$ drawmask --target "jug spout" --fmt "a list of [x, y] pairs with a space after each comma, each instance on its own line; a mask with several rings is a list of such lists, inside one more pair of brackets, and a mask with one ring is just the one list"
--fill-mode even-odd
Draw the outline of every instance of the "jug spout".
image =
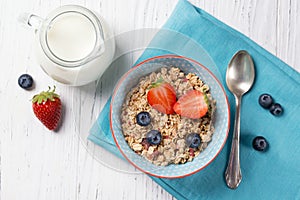
[[28, 26], [36, 30], [38, 30], [40, 27], [43, 21], [43, 18], [40, 17], [36, 15], [28, 13], [23, 13], [19, 16], [18, 20], [20, 23], [26, 26]]

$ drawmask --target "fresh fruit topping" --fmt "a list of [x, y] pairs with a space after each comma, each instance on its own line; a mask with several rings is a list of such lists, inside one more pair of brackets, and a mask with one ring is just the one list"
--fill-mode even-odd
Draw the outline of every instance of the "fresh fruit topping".
[[32, 76], [31, 76], [28, 74], [22, 74], [18, 79], [18, 83], [21, 88], [26, 89], [30, 89], [33, 85], [33, 80]]
[[138, 125], [139, 124], [141, 126], [145, 126], [149, 125], [151, 121], [151, 117], [149, 113], [144, 111], [142, 112], [141, 112], [136, 115], [136, 120]]
[[32, 100], [32, 106], [34, 113], [39, 120], [50, 130], [55, 130], [58, 126], [61, 116], [61, 108], [62, 106], [60, 98], [55, 92], [55, 85], [52, 91], [50, 87], [48, 91], [44, 91], [39, 94], [35, 95]]
[[170, 84], [163, 81], [163, 79], [159, 79], [158, 81], [152, 84], [151, 88], [148, 93], [147, 96], [148, 103], [155, 109], [165, 114], [174, 114], [173, 106], [176, 102], [176, 93], [174, 89]]
[[260, 94], [259, 100], [259, 104], [264, 108], [270, 108], [273, 102], [273, 99], [271, 95], [267, 94], [262, 94], [261, 96]]
[[190, 148], [189, 151], [189, 155], [193, 157], [195, 156], [195, 153], [193, 148]]
[[187, 93], [180, 97], [173, 107], [174, 111], [178, 114], [185, 117], [193, 119], [197, 119], [203, 117], [207, 113], [209, 105], [208, 100], [206, 95], [201, 92], [197, 90], [192, 90], [187, 92]]
[[272, 104], [269, 110], [270, 110], [271, 114], [275, 115], [273, 116], [278, 116], [282, 114], [283, 113], [283, 109], [281, 105], [278, 103], [274, 103], [276, 104]]
[[267, 149], [268, 145], [268, 144], [265, 138], [261, 136], [258, 136], [254, 138], [252, 144], [253, 148], [258, 151], [265, 151]]
[[147, 141], [151, 144], [153, 145], [157, 145], [161, 142], [162, 138], [162, 136], [160, 132], [156, 130], [152, 130], [148, 132], [146, 136]]
[[199, 134], [195, 133], [191, 133], [189, 134], [188, 134], [186, 138], [186, 142], [187, 146], [191, 148], [195, 148], [199, 147], [200, 143], [201, 143], [201, 139]]
[[141, 143], [144, 149], [147, 150], [148, 150], [148, 149], [150, 145], [146, 138], [145, 137], [142, 141], [142, 143]]

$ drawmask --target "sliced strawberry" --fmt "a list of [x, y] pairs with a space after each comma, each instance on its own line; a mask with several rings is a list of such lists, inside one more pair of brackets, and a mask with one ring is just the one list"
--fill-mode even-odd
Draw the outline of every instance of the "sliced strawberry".
[[180, 97], [173, 107], [174, 111], [178, 114], [185, 117], [193, 119], [197, 119], [202, 117], [207, 113], [208, 109], [208, 103], [207, 96], [201, 92], [197, 90], [192, 90], [187, 92], [187, 93]]
[[165, 114], [174, 114], [174, 112], [173, 107], [176, 102], [176, 93], [174, 89], [170, 84], [165, 82], [161, 79], [159, 79], [156, 83], [152, 84], [151, 88], [148, 93], [147, 96], [148, 103], [155, 109]]

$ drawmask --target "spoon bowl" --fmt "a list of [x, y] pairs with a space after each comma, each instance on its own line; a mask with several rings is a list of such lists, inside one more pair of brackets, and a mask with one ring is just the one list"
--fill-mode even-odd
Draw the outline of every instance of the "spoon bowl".
[[255, 76], [254, 65], [251, 56], [245, 51], [243, 50], [236, 53], [231, 60], [228, 66], [226, 73], [226, 83], [230, 91], [234, 94], [238, 95], [242, 95], [248, 91], [251, 87], [254, 81]]
[[229, 64], [226, 73], [226, 82], [227, 86], [232, 93], [235, 97], [236, 105], [235, 119], [234, 124], [233, 137], [231, 146], [231, 150], [227, 167], [225, 173], [225, 177], [226, 183], [229, 188], [233, 189], [237, 188], [240, 182], [241, 182], [242, 176], [240, 168], [239, 151], [240, 129], [240, 109], [242, 97], [245, 93], [249, 91], [252, 86], [254, 82], [255, 76], [255, 71], [253, 62], [251, 57], [247, 51], [241, 50], [234, 55]]

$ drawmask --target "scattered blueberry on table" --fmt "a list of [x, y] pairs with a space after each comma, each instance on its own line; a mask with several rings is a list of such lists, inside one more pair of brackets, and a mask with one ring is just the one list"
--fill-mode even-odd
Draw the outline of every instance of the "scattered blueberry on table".
[[139, 124], [141, 126], [145, 126], [149, 125], [151, 121], [151, 117], [149, 113], [144, 111], [141, 112], [136, 115], [136, 120], [138, 125]]
[[275, 115], [273, 116], [278, 116], [282, 114], [283, 113], [283, 109], [281, 105], [278, 103], [274, 103], [276, 104], [272, 104], [272, 105], [269, 110], [270, 110], [271, 114]]
[[157, 145], [161, 142], [162, 138], [162, 137], [161, 133], [157, 130], [152, 130], [148, 132], [146, 136], [147, 141], [151, 144], [153, 145]]
[[262, 136], [258, 136], [254, 138], [252, 144], [253, 148], [258, 151], [266, 151], [267, 147], [268, 147], [268, 143], [266, 139]]
[[267, 94], [264, 94], [260, 95], [259, 99], [259, 103], [262, 107], [268, 109], [266, 108], [270, 108], [273, 102], [273, 99], [271, 95]]
[[191, 134], [187, 135], [186, 140], [187, 145], [192, 148], [196, 148], [199, 147], [200, 143], [201, 143], [201, 139], [199, 135], [200, 134], [194, 133], [189, 133]]
[[29, 90], [27, 89], [30, 89], [33, 85], [33, 80], [32, 76], [31, 76], [28, 74], [22, 74], [18, 79], [18, 83], [21, 88]]

